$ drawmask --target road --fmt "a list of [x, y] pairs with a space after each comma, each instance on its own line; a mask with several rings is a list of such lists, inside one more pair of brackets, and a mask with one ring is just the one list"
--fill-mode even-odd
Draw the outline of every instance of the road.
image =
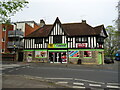
[[[117, 65], [112, 64], [107, 66], [107, 65], [103, 67], [104, 66], [93, 66], [75, 65], [58, 64], [54, 64], [36, 63], [31, 63], [28, 65], [11, 68], [5, 69], [3, 70], [3, 74], [16, 75], [27, 75], [37, 77], [41, 77], [47, 80], [51, 80], [55, 82], [57, 84], [65, 85], [72, 88], [91, 88], [95, 89], [112, 88], [120, 88], [118, 82], [118, 66], [117, 68], [118, 61], [117, 64], [115, 63]], [[111, 66], [113, 67], [111, 70]]]

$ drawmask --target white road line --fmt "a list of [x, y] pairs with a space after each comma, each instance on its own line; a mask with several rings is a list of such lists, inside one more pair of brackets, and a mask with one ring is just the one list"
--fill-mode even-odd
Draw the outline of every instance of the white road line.
[[21, 67], [24, 68], [26, 67]]
[[84, 88], [86, 87], [77, 86], [73, 86], [73, 88]]
[[84, 83], [77, 83], [73, 82], [73, 84], [78, 85], [84, 85]]
[[11, 70], [7, 72], [12, 72], [14, 70]]
[[56, 82], [56, 84], [67, 84], [69, 82], [64, 82], [60, 81], [62, 82]]
[[95, 84], [89, 84], [89, 86], [94, 86], [101, 87], [101, 85]]
[[108, 83], [106, 84], [113, 85], [120, 85], [119, 83]]
[[115, 86], [107, 85], [108, 88], [120, 88], [119, 86]]
[[19, 70], [19, 68], [14, 69], [17, 70]]
[[97, 82], [88, 80], [80, 79], [74, 79], [76, 80], [88, 82], [93, 83], [106, 84], [102, 82]]
[[62, 79], [65, 80], [63, 79], [69, 80], [73, 80], [73, 78], [44, 78], [47, 79]]

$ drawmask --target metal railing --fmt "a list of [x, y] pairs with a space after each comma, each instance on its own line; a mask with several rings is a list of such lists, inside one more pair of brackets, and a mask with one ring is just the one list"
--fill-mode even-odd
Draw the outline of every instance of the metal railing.
[[21, 41], [9, 41], [7, 44], [7, 48], [23, 48], [23, 42]]
[[24, 34], [21, 30], [15, 30], [13, 31], [8, 31], [8, 37], [18, 37], [23, 38]]

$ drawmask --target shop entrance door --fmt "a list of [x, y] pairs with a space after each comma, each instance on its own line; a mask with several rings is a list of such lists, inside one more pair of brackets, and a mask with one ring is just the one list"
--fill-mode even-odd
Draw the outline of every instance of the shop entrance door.
[[100, 51], [98, 54], [98, 64], [102, 64], [102, 55]]
[[66, 52], [49, 52], [49, 59], [51, 63], [67, 63]]

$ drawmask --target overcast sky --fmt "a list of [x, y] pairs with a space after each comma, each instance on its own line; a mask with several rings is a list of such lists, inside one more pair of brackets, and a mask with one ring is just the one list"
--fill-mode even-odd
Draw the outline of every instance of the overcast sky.
[[105, 27], [109, 25], [114, 25], [114, 24], [113, 20], [117, 19], [117, 8], [116, 8], [118, 0], [28, 0], [29, 2], [28, 8], [24, 8], [23, 11], [18, 12], [15, 16], [13, 16], [11, 20], [14, 22], [19, 21], [28, 21], [33, 20], [38, 23], [39, 23], [40, 19], [44, 19], [47, 25], [48, 24], [53, 24], [56, 18], [58, 16], [62, 24], [63, 23], [68, 23], [81, 22], [81, 20], [86, 20], [89, 25], [95, 26], [103, 24], [105, 25]]

